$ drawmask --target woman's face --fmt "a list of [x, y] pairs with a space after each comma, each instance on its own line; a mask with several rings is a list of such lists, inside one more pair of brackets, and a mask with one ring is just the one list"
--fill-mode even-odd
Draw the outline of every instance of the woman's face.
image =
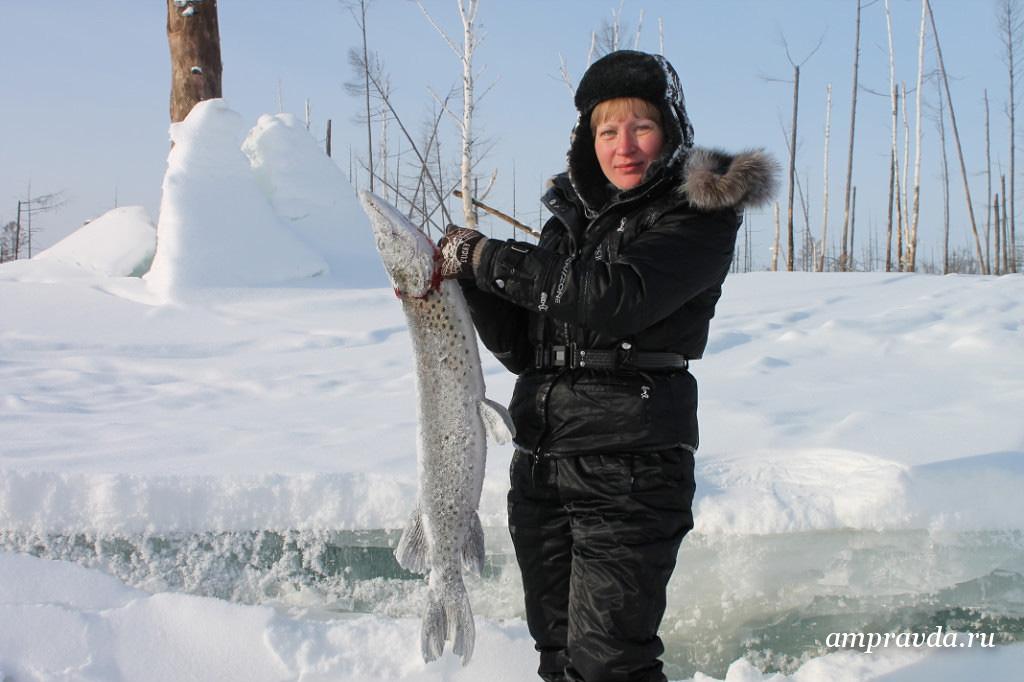
[[595, 131], [595, 151], [601, 169], [608, 180], [620, 190], [630, 189], [640, 184], [648, 167], [660, 154], [663, 143], [663, 133], [658, 123], [651, 119], [637, 116], [629, 111], [620, 116], [609, 118], [598, 125]]

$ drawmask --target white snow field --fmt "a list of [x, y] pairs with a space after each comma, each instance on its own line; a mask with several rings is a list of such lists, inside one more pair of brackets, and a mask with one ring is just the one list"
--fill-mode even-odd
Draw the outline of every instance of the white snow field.
[[[523, 620], [521, 587], [507, 537], [504, 503], [511, 448], [491, 446], [481, 506], [489, 550], [484, 576], [468, 581], [477, 620], [477, 653], [465, 669], [450, 653], [429, 666], [419, 656], [418, 634], [424, 580], [399, 569], [390, 554], [416, 495], [413, 357], [401, 310], [385, 278], [353, 191], [289, 115], [262, 117], [248, 135], [239, 115], [217, 100], [202, 104], [173, 132], [153, 269], [137, 277], [153, 253], [147, 217], [127, 208], [95, 220], [39, 257], [0, 268], [0, 680], [219, 681], [532, 680], [537, 662]], [[705, 358], [692, 364], [701, 392], [696, 529], [683, 543], [662, 630], [669, 678], [741, 682], [1008, 680], [1024, 665], [1024, 277], [753, 273], [728, 278]], [[826, 644], [829, 633], [927, 633], [956, 632], [952, 648], [837, 649]], [[490, 398], [507, 402], [514, 379], [483, 351]], [[965, 646], [971, 633], [991, 634], [998, 647]]]

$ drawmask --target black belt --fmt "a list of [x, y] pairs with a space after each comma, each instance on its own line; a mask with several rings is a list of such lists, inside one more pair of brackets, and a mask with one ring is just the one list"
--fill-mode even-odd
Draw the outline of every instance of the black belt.
[[688, 359], [679, 353], [635, 351], [628, 342], [623, 342], [618, 349], [581, 349], [572, 344], [568, 345], [538, 345], [535, 349], [535, 367], [539, 369], [558, 368], [585, 368], [601, 370], [615, 370], [622, 368], [656, 371], [684, 370], [688, 368]]

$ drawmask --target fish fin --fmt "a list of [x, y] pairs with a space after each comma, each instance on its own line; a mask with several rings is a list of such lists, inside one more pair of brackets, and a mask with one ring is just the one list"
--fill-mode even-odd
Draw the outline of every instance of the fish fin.
[[475, 625], [472, 610], [467, 594], [464, 589], [457, 594], [455, 599], [445, 604], [446, 617], [450, 629], [454, 628], [454, 638], [452, 652], [461, 657], [461, 662], [464, 667], [468, 664], [473, 654], [475, 642]]
[[514, 436], [515, 429], [507, 409], [503, 406], [486, 398], [482, 398], [479, 404], [479, 413], [484, 423], [489, 437], [496, 442], [503, 445], [509, 443]]
[[453, 586], [439, 597], [433, 588], [428, 589], [426, 609], [422, 620], [421, 647], [424, 660], [428, 662], [434, 660], [440, 656], [447, 640], [452, 639], [452, 652], [461, 657], [462, 666], [467, 665], [473, 654], [475, 642], [475, 625], [471, 606], [464, 586], [460, 583], [457, 587]]
[[428, 569], [428, 548], [422, 520], [422, 515], [418, 507], [412, 513], [395, 550], [395, 556], [399, 565], [406, 570], [417, 573], [426, 573]]
[[471, 517], [469, 530], [462, 551], [462, 566], [476, 575], [480, 575], [484, 566], [485, 552], [484, 532], [478, 515], [475, 511]]
[[437, 659], [443, 652], [448, 633], [448, 622], [445, 609], [432, 588], [427, 591], [427, 604], [422, 618], [421, 629], [421, 650], [424, 661], [429, 662]]

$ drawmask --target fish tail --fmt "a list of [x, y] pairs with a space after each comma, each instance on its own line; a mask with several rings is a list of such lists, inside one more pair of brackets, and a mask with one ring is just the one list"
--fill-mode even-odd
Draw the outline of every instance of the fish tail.
[[451, 639], [453, 643], [452, 652], [461, 657], [462, 665], [467, 665], [472, 656], [475, 642], [475, 626], [471, 606], [465, 588], [460, 585], [458, 589], [449, 589], [440, 595], [432, 588], [428, 589], [426, 609], [422, 621], [421, 642], [422, 654], [425, 661], [432, 661], [438, 658], [444, 650], [445, 642]]

